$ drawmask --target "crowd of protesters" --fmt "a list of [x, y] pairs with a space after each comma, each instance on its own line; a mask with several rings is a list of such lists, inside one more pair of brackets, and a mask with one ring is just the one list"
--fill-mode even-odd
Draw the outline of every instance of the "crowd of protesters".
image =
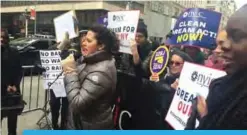
[[[119, 41], [114, 33], [102, 26], [95, 25], [88, 29], [87, 34], [82, 34], [78, 42], [82, 56], [77, 60], [71, 55], [61, 61], [65, 77], [65, 85], [67, 97], [65, 105], [66, 109], [65, 117], [62, 121], [61, 129], [112, 129], [117, 128], [116, 125], [115, 115], [118, 115], [116, 109], [112, 111], [115, 101], [121, 99], [121, 109], [126, 109], [132, 114], [131, 118], [124, 120], [125, 129], [173, 129], [165, 120], [165, 118], [177, 87], [179, 77], [185, 62], [190, 62], [206, 66], [212, 68], [226, 71], [227, 75], [217, 79], [212, 82], [209, 88], [209, 94], [206, 100], [199, 95], [196, 99], [192, 114], [188, 121], [186, 128], [187, 129], [247, 129], [247, 108], [246, 110], [247, 99], [247, 18], [245, 14], [247, 11], [247, 5], [245, 5], [234, 13], [230, 18], [225, 29], [219, 31], [216, 41], [215, 49], [203, 49], [192, 46], [168, 46], [171, 53], [168, 66], [165, 71], [161, 74], [159, 82], [153, 82], [149, 80], [151, 74], [149, 70], [149, 64], [153, 51], [159, 47], [158, 43], [149, 41], [147, 28], [140, 24], [137, 29], [136, 38], [130, 42], [132, 55], [118, 53]], [[23, 105], [21, 98], [12, 104], [8, 104], [13, 98], [8, 98], [11, 94], [20, 95], [21, 66], [18, 58], [18, 52], [7, 45], [9, 41], [7, 31], [1, 30], [1, 46], [2, 66], [1, 70], [2, 84], [1, 94], [2, 100], [2, 107], [21, 105], [20, 109], [13, 113], [6, 112], [6, 110], [1, 109], [1, 118], [8, 117], [8, 128], [9, 135], [16, 135], [16, 128], [17, 118]], [[51, 110], [53, 113], [53, 129], [59, 129], [58, 122], [59, 109], [60, 103]], [[200, 122], [199, 126], [195, 128], [195, 122], [198, 118]], [[51, 106], [60, 100], [53, 98]], [[165, 37], [170, 38], [172, 31]], [[127, 69], [128, 76], [125, 74]]]

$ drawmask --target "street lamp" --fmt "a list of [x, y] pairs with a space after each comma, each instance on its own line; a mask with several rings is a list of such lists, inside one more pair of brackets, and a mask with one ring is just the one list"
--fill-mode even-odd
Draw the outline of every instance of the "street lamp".
[[132, 1], [128, 1], [126, 5], [126, 10], [131, 10], [132, 6], [131, 8], [132, 4]]
[[25, 11], [26, 12], [22, 14], [25, 18], [25, 37], [29, 36], [28, 35], [28, 20], [30, 19], [30, 15], [28, 14], [28, 10], [26, 7]]

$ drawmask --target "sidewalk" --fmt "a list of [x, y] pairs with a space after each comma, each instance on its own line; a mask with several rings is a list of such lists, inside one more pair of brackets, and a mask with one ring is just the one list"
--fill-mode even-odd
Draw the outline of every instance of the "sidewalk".
[[[39, 129], [39, 126], [36, 124], [38, 120], [39, 120], [43, 113], [42, 111], [38, 110], [37, 111], [29, 112], [19, 116], [18, 118], [17, 131], [17, 135], [22, 135], [23, 130], [29, 129], [30, 130], [35, 129]], [[3, 119], [2, 124], [2, 135], [6, 135], [8, 134], [7, 131], [7, 119], [5, 119], [7, 118]]]

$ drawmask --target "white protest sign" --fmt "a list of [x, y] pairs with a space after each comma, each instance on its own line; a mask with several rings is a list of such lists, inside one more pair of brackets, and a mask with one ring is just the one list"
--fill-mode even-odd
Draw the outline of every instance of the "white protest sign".
[[[52, 89], [56, 97], [66, 97], [66, 95], [64, 83], [63, 79], [64, 77], [62, 74], [58, 79], [57, 78], [60, 74], [62, 71], [60, 54], [60, 50], [52, 50], [50, 51], [40, 51], [40, 55], [41, 63], [42, 67], [46, 69], [47, 70], [43, 73], [44, 87], [46, 89], [48, 89], [48, 86], [52, 83], [53, 83], [50, 88], [51, 89]], [[54, 82], [55, 79], [57, 79], [56, 81]]]
[[178, 89], [177, 89], [172, 102], [170, 106], [169, 110], [165, 119], [174, 129], [179, 130], [183, 130], [186, 126], [187, 121], [190, 116], [192, 107], [192, 100], [197, 97], [196, 96], [197, 93], [205, 98], [207, 97], [209, 90], [209, 86], [212, 81], [213, 80], [226, 75], [227, 74], [223, 71], [213, 69], [199, 65], [194, 64], [186, 62], [185, 61], [179, 80], [179, 84]]
[[78, 32], [79, 30], [77, 25], [76, 27], [76, 22], [75, 22], [77, 19], [74, 11], [70, 11], [58, 17], [54, 18], [55, 31], [56, 35], [57, 42], [61, 42], [64, 38], [66, 32], [70, 33], [69, 34], [69, 39], [70, 39], [74, 38], [78, 36]]
[[135, 36], [139, 19], [140, 10], [134, 10], [132, 11], [120, 11], [108, 12], [108, 28], [112, 30], [112, 31], [116, 33], [120, 41], [120, 47], [119, 51], [125, 53], [131, 54], [130, 45], [130, 41], [131, 39], [135, 39]]

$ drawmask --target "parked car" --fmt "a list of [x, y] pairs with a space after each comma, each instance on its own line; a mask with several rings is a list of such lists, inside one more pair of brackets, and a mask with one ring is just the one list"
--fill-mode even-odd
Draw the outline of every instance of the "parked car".
[[36, 65], [40, 65], [40, 56], [39, 51], [42, 50], [48, 50], [50, 46], [54, 45], [56, 42], [57, 41], [53, 38], [46, 38], [36, 37], [32, 37], [30, 38], [20, 38], [13, 40], [10, 42], [10, 46], [15, 48], [19, 51], [21, 59], [21, 62], [23, 66]]

